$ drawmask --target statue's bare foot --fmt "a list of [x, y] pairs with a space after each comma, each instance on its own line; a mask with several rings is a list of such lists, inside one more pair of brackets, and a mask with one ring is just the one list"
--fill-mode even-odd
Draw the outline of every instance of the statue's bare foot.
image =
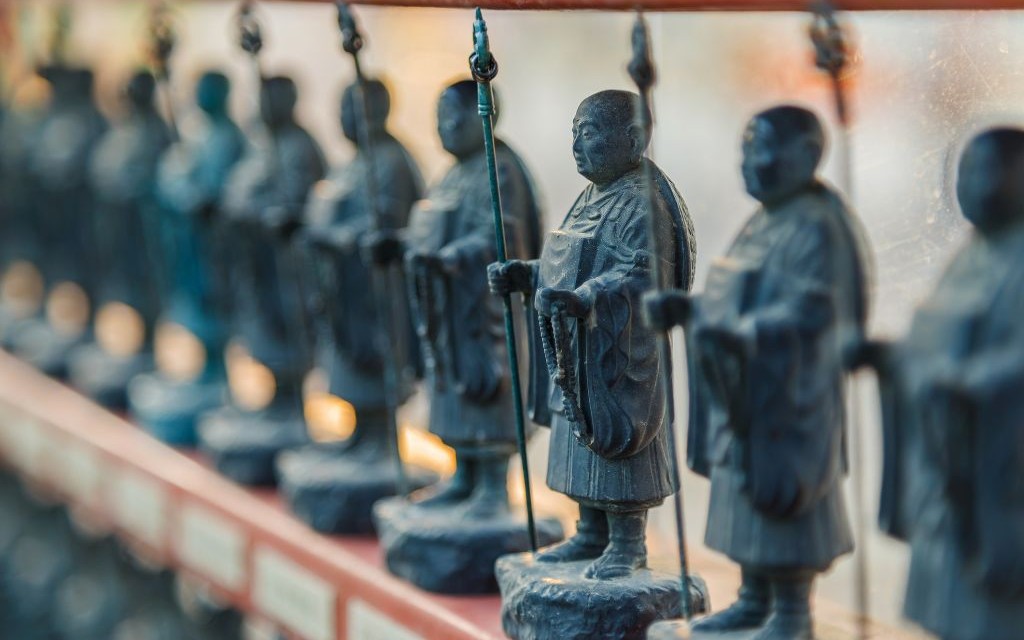
[[606, 551], [587, 568], [584, 575], [588, 578], [599, 580], [605, 580], [626, 577], [630, 575], [638, 569], [646, 566], [646, 554], [643, 548], [635, 548], [635, 545], [617, 545], [613, 542]]
[[565, 541], [546, 548], [538, 552], [535, 557], [536, 561], [540, 562], [557, 563], [590, 560], [600, 557], [604, 550], [606, 542], [595, 540], [593, 536], [581, 534], [577, 534]]
[[728, 632], [755, 629], [764, 624], [769, 614], [769, 609], [766, 601], [745, 600], [741, 599], [726, 609], [692, 622], [691, 629], [695, 632]]
[[763, 628], [755, 634], [752, 640], [813, 640], [813, 626], [809, 615], [777, 613], [773, 613], [768, 619]]

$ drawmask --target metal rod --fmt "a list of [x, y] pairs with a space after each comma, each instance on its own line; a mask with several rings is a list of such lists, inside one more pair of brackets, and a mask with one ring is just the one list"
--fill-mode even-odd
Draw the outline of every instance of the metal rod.
[[[408, 478], [401, 458], [399, 431], [397, 416], [399, 389], [397, 355], [392, 339], [399, 335], [400, 328], [395, 324], [397, 316], [389, 303], [389, 291], [393, 291], [393, 267], [389, 265], [384, 267], [373, 267], [371, 271], [371, 285], [379, 320], [375, 331], [379, 350], [384, 361], [385, 403], [387, 427], [396, 473], [396, 490], [399, 496], [408, 496], [410, 489]], [[370, 130], [368, 97], [366, 89], [367, 83], [361, 64], [359, 53], [364, 43], [351, 11], [345, 2], [337, 1], [339, 27], [342, 33], [342, 48], [352, 58], [356, 79], [357, 138], [367, 166], [366, 189], [374, 227], [379, 231], [388, 227], [378, 206], [379, 185], [377, 181], [374, 144]]]
[[[498, 65], [490, 51], [486, 25], [482, 16], [481, 10], [477, 7], [474, 24], [474, 52], [470, 57], [470, 69], [478, 89], [478, 109], [482, 122], [495, 234], [495, 243], [498, 263], [507, 262], [507, 252], [499, 185], [496, 164], [496, 155], [493, 128], [494, 102], [490, 83], [497, 75]], [[505, 332], [516, 426], [517, 443], [520, 455], [524, 486], [528, 528], [531, 550], [536, 551], [538, 547], [532, 500], [531, 480], [529, 470], [523, 401], [511, 296], [507, 293], [502, 297], [503, 303]]]
[[[670, 471], [677, 489], [673, 496], [677, 549], [680, 561], [682, 588], [682, 612], [685, 619], [690, 620], [693, 614], [690, 600], [688, 555], [686, 545], [684, 499], [676, 443], [675, 414], [671, 346], [667, 332], [657, 331], [656, 336], [658, 352], [664, 373], [661, 377], [665, 407], [666, 421], [665, 425], [670, 463]], [[633, 58], [629, 66], [630, 74], [636, 84], [640, 98], [639, 124], [645, 129], [653, 126], [653, 108], [650, 92], [656, 78], [650, 47], [647, 25], [642, 12], [638, 10], [632, 34]], [[662, 260], [657, 239], [657, 224], [655, 217], [659, 209], [656, 199], [657, 190], [653, 182], [650, 160], [643, 163], [644, 184], [649, 193], [648, 232], [649, 251], [651, 255], [653, 288], [657, 291], [664, 291], [666, 286], [661, 269]]]
[[[852, 171], [852, 144], [850, 111], [842, 78], [848, 59], [845, 36], [836, 18], [835, 7], [826, 0], [821, 0], [812, 6], [813, 19], [810, 28], [810, 36], [815, 49], [817, 67], [828, 74], [831, 83], [835, 112], [840, 125], [838, 138], [839, 186], [848, 201], [852, 203], [854, 196], [854, 185]], [[869, 578], [866, 509], [865, 499], [864, 456], [860, 387], [856, 372], [850, 372], [848, 380], [849, 439], [853, 461], [853, 494], [856, 534], [859, 548], [855, 558], [854, 582], [857, 613], [857, 638], [867, 640], [870, 608], [868, 588]]]

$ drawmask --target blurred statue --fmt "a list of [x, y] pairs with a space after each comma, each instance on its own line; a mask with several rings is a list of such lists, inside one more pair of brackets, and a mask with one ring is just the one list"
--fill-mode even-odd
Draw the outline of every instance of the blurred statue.
[[[609, 89], [584, 99], [573, 119], [573, 152], [578, 172], [590, 182], [556, 230], [549, 234], [539, 260], [490, 265], [490, 287], [497, 293], [521, 292], [529, 303], [531, 339], [531, 408], [534, 420], [551, 428], [547, 485], [578, 502], [580, 515], [575, 536], [535, 554], [503, 558], [498, 565], [506, 633], [515, 638], [637, 637], [652, 620], [678, 615], [681, 596], [678, 578], [648, 572], [645, 538], [647, 512], [675, 491], [668, 454], [662, 376], [668, 363], [661, 363], [653, 332], [639, 322], [640, 296], [653, 286], [649, 224], [655, 206], [656, 241], [663, 243], [665, 259], [656, 266], [673, 285], [687, 290], [692, 282], [695, 245], [692, 225], [683, 200], [672, 183], [644, 154], [651, 130], [639, 124], [641, 104], [637, 94]], [[633, 614], [623, 613], [618, 600], [636, 603]]]
[[290, 78], [279, 76], [263, 80], [260, 104], [265, 137], [254, 141], [254, 146], [233, 171], [224, 192], [224, 210], [229, 228], [230, 272], [232, 331], [256, 364], [272, 375], [272, 397], [266, 405], [254, 411], [228, 407], [206, 415], [199, 424], [199, 445], [222, 473], [245, 484], [264, 485], [276, 482], [274, 459], [280, 451], [308, 441], [303, 413], [302, 382], [311, 365], [308, 319], [301, 290], [299, 259], [289, 237], [298, 228], [310, 188], [324, 176], [324, 160], [318, 144], [294, 118], [298, 90]]
[[687, 327], [692, 375], [689, 463], [696, 472], [711, 478], [711, 496], [705, 543], [741, 565], [742, 583], [738, 601], [728, 608], [691, 624], [697, 638], [753, 629], [756, 640], [793, 640], [813, 638], [809, 599], [814, 577], [854, 547], [840, 481], [845, 476], [845, 427], [843, 345], [862, 334], [867, 315], [866, 250], [859, 225], [839, 196], [815, 176], [825, 144], [822, 127], [812, 112], [785, 105], [765, 111], [752, 118], [743, 137], [743, 176], [748, 193], [761, 203], [724, 256], [713, 263], [703, 295], [692, 297], [674, 291], [652, 299], [648, 310], [653, 324], [662, 329], [678, 323]]
[[45, 314], [26, 325], [11, 337], [11, 348], [15, 353], [47, 374], [58, 376], [67, 375], [68, 354], [88, 337], [91, 303], [96, 274], [95, 249], [93, 242], [94, 190], [89, 171], [91, 155], [108, 126], [93, 102], [93, 73], [87, 69], [55, 65], [42, 68], [40, 74], [51, 86], [50, 102], [33, 137], [33, 146], [26, 159], [27, 185], [32, 193], [26, 226], [38, 244], [36, 268], [41, 272], [46, 292]]
[[1024, 130], [1006, 128], [989, 130], [973, 138], [961, 157], [956, 191], [963, 215], [974, 227], [965, 247], [956, 255], [936, 287], [916, 313], [906, 338], [894, 344], [869, 343], [853, 352], [854, 364], [870, 364], [878, 371], [883, 413], [883, 477], [880, 516], [882, 530], [911, 544], [911, 558], [904, 614], [944, 640], [975, 640], [1016, 637], [1024, 627], [1024, 497], [1019, 488], [1024, 453], [1024, 333], [1020, 320], [1024, 307]]
[[[503, 330], [501, 302], [488, 294], [485, 267], [495, 258], [494, 233], [482, 128], [477, 111], [475, 82], [466, 80], [445, 88], [438, 102], [438, 132], [443, 146], [457, 161], [413, 211], [406, 232], [380, 231], [364, 243], [376, 261], [386, 264], [403, 256], [413, 312], [423, 353], [427, 391], [430, 401], [430, 430], [455, 450], [456, 470], [451, 479], [413, 494], [411, 502], [399, 499], [377, 503], [375, 520], [391, 571], [426, 589], [454, 594], [496, 591], [493, 565], [499, 554], [527, 549], [528, 539], [524, 520], [510, 513], [507, 490], [508, 459], [516, 450], [516, 435]], [[497, 159], [510, 255], [526, 259], [537, 255], [540, 217], [528, 172], [519, 157], [503, 142], [497, 142]], [[540, 533], [548, 543], [562, 535], [554, 521], [543, 521]], [[460, 555], [446, 551], [452, 546], [461, 549]]]
[[[389, 277], [389, 270], [373, 273], [361, 254], [358, 243], [378, 226], [396, 230], [406, 226], [409, 212], [422, 193], [420, 172], [403, 145], [388, 132], [386, 125], [391, 100], [383, 82], [366, 81], [367, 140], [359, 140], [360, 96], [356, 83], [346, 88], [341, 101], [340, 120], [345, 137], [357, 147], [353, 161], [338, 168], [313, 188], [305, 215], [305, 228], [300, 235], [305, 247], [304, 273], [316, 343], [316, 358], [328, 377], [328, 391], [331, 397], [349, 402], [355, 409], [356, 430], [343, 442], [315, 445], [283, 454], [277, 463], [282, 489], [294, 511], [316, 529], [330, 533], [373, 533], [371, 507], [377, 500], [394, 495], [399, 482], [389, 430], [383, 358], [397, 355], [401, 401], [412, 393], [416, 345], [403, 291], [405, 282]], [[392, 310], [394, 327], [386, 327], [391, 342], [394, 354], [381, 353], [378, 333], [381, 329], [376, 296], [383, 293]], [[369, 163], [372, 156], [377, 193], [375, 209], [369, 205]], [[432, 478], [417, 470], [418, 486]]]
[[165, 441], [177, 444], [194, 444], [197, 415], [221, 404], [225, 390], [223, 351], [226, 334], [223, 299], [229, 294], [223, 276], [220, 218], [221, 195], [229, 173], [244, 153], [245, 138], [228, 113], [229, 79], [218, 71], [203, 73], [196, 86], [196, 103], [206, 122], [189, 139], [174, 145], [161, 159], [157, 178], [158, 218], [154, 221], [160, 243], [159, 255], [163, 257], [162, 309], [155, 348], [157, 372], [136, 377], [129, 388], [130, 410], [149, 430]]
[[102, 404], [114, 408], [127, 407], [127, 385], [133, 377], [152, 367], [152, 337], [159, 308], [158, 285], [162, 276], [155, 243], [156, 206], [155, 185], [158, 161], [170, 142], [170, 131], [157, 111], [155, 103], [155, 79], [147, 70], [133, 75], [124, 87], [123, 98], [126, 114], [100, 141], [91, 160], [90, 175], [96, 197], [93, 229], [95, 285], [93, 289], [95, 341], [76, 348], [69, 359], [69, 374], [72, 383]]

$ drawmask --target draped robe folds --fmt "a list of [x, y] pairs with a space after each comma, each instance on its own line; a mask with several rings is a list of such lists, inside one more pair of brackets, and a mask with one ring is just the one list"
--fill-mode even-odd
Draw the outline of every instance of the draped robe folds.
[[385, 354], [380, 353], [378, 333], [381, 329], [374, 286], [385, 286], [383, 302], [391, 308], [393, 326], [402, 335], [391, 335], [391, 327], [384, 327], [398, 361], [402, 399], [411, 394], [411, 363], [415, 361], [416, 344], [404, 292], [404, 279], [397, 273], [389, 281], [387, 273], [373, 273], [359, 250], [359, 240], [376, 227], [378, 214], [382, 228], [398, 229], [406, 227], [410, 210], [422, 192], [421, 177], [414, 161], [398, 140], [388, 135], [374, 141], [374, 176], [377, 187], [376, 212], [369, 207], [368, 178], [368, 157], [359, 151], [353, 161], [336, 169], [313, 188], [305, 215], [309, 236], [335, 237], [338, 241], [323, 249], [307, 246], [304, 270], [307, 280], [307, 292], [316, 292], [316, 305], [323, 309], [312, 317], [317, 326], [317, 359], [328, 373], [330, 392], [354, 404], [357, 410], [384, 408], [386, 393], [383, 376]]
[[[406, 271], [412, 309], [424, 355], [426, 386], [430, 399], [430, 430], [451, 446], [465, 450], [494, 448], [510, 454], [515, 448], [516, 432], [504, 335], [502, 301], [489, 293], [485, 268], [496, 259], [491, 198], [485, 154], [481, 152], [456, 164], [412, 211], [406, 237], [409, 256], [421, 251], [435, 253], [447, 247], [458, 255], [459, 273], [448, 277], [433, 270], [425, 274], [407, 260]], [[529, 259], [537, 256], [540, 216], [531, 180], [520, 158], [500, 140], [495, 147], [508, 258]]]
[[305, 334], [304, 303], [298, 292], [297, 258], [289, 245], [264, 226], [268, 216], [279, 216], [297, 220], [301, 214], [310, 189], [325, 173], [324, 159], [317, 144], [305, 130], [294, 123], [268, 133], [272, 140], [259, 140], [233, 172], [225, 191], [225, 211], [232, 223], [230, 278], [233, 292], [232, 313], [233, 328], [254, 358], [274, 371], [280, 382], [282, 375], [293, 380], [303, 375], [309, 365], [309, 336]]
[[[955, 258], [928, 299], [916, 313], [907, 339], [896, 346], [879, 371], [884, 427], [884, 462], [880, 520], [883, 530], [910, 543], [911, 560], [904, 607], [906, 616], [943, 638], [954, 640], [985, 640], [1010, 637], [1024, 629], [1024, 489], [1020, 474], [1024, 464], [1024, 367], [1024, 227], [1018, 226], [990, 240], [976, 234]], [[951, 376], [962, 386], [967, 402], [944, 402], [933, 390], [936, 378]]]
[[[222, 192], [231, 171], [240, 159], [245, 148], [244, 136], [235, 123], [225, 116], [210, 121], [195, 138], [180, 142], [165, 154], [158, 171], [157, 194], [162, 213], [159, 223], [166, 272], [168, 276], [167, 307], [164, 311], [164, 320], [182, 325], [208, 345], [219, 347], [223, 339], [221, 323], [225, 297], [229, 295], [222, 273], [223, 266], [217, 223]], [[208, 358], [207, 367], [220, 367], [219, 357]]]
[[[657, 224], [663, 281], [687, 290], [691, 284], [694, 253], [693, 228], [684, 204], [674, 186], [652, 162], [602, 188], [587, 185], [558, 229], [549, 235], [540, 260], [535, 264], [536, 290], [546, 287], [571, 291], [582, 287], [592, 293], [595, 305], [587, 318], [566, 321], [576, 375], [576, 389], [584, 424], [572, 422], [566, 414], [562, 391], [546, 365], [542, 349], [541, 318], [530, 304], [531, 356], [531, 411], [536, 422], [551, 426], [547, 485], [583, 504], [607, 510], [634, 511], [656, 505], [675, 491], [665, 425], [665, 401], [661, 379], [670, 363], [661, 362], [654, 334], [640, 322], [641, 296], [653, 287], [649, 231], [652, 196], [657, 205]], [[652, 193], [643, 180], [647, 169], [657, 189]], [[593, 435], [590, 439], [576, 436], [583, 428]]]
[[[97, 308], [108, 302], [122, 302], [139, 312], [148, 330], [154, 325], [160, 309], [159, 291], [165, 274], [161, 262], [162, 248], [159, 241], [156, 190], [156, 178], [159, 161], [170, 142], [170, 131], [155, 109], [143, 109], [112, 128], [99, 143], [91, 159], [90, 169], [97, 200], [95, 219], [96, 264], [99, 274], [96, 299]], [[147, 340], [152, 338], [151, 332], [147, 330]]]
[[[688, 457], [693, 469], [711, 478], [711, 497], [705, 543], [741, 564], [756, 567], [826, 569], [837, 556], [851, 551], [853, 544], [840, 483], [845, 471], [845, 393], [841, 351], [843, 342], [861, 334], [866, 316], [866, 256], [860, 228], [838, 196], [825, 186], [817, 183], [779, 204], [757, 210], [724, 256], [713, 263], [703, 295], [696, 299], [694, 316], [688, 326], [692, 404]], [[708, 336], [716, 328], [737, 337], [732, 346]]]

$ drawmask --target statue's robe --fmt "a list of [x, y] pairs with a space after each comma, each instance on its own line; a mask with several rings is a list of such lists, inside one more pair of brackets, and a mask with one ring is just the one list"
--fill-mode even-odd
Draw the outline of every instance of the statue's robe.
[[[232, 173], [224, 193], [224, 210], [232, 227], [231, 247], [232, 329], [240, 338], [252, 357], [273, 371], [278, 384], [298, 385], [310, 364], [310, 344], [305, 315], [305, 301], [299, 291], [299, 259], [290, 244], [267, 228], [268, 218], [300, 220], [311, 187], [325, 175], [325, 164], [321, 150], [313, 138], [295, 122], [266, 133], [273, 139], [258, 140]], [[287, 393], [300, 393], [298, 388], [288, 388]]]
[[[403, 280], [398, 273], [373, 272], [360, 251], [360, 240], [379, 226], [385, 229], [400, 229], [406, 226], [411, 208], [422, 195], [422, 179], [413, 159], [397, 139], [387, 134], [374, 140], [374, 180], [377, 190], [375, 211], [369, 207], [369, 161], [365, 152], [359, 151], [351, 162], [337, 168], [313, 188], [305, 213], [306, 237], [321, 236], [320, 249], [310, 248], [305, 266], [309, 292], [316, 291], [314, 322], [316, 326], [317, 360], [327, 372], [330, 392], [353, 404], [357, 411], [383, 409], [385, 405], [384, 362], [378, 333], [381, 329], [376, 296], [382, 292], [381, 303], [390, 305], [392, 327], [386, 327], [403, 388], [399, 396], [404, 398], [410, 393], [414, 375], [408, 372], [407, 364], [415, 360], [415, 344]], [[384, 288], [381, 292], [374, 291], [375, 286]]]
[[[689, 434], [689, 462], [696, 472], [711, 476], [711, 495], [705, 542], [739, 564], [754, 567], [822, 570], [854, 547], [840, 482], [845, 474], [845, 379], [842, 361], [842, 344], [862, 333], [867, 311], [865, 250], [861, 229], [839, 197], [825, 185], [815, 184], [779, 203], [760, 208], [748, 221], [724, 257], [714, 262], [688, 328], [689, 354], [694, 359], [691, 400], [694, 404]], [[708, 337], [707, 329], [723, 329], [737, 337], [734, 346]]]
[[[407, 260], [406, 271], [412, 309], [423, 352], [426, 384], [430, 400], [430, 430], [451, 446], [465, 450], [494, 448], [509, 452], [515, 447], [516, 433], [504, 332], [502, 301], [488, 292], [486, 267], [496, 259], [491, 198], [485, 154], [481, 152], [454, 165], [414, 208], [406, 235], [409, 256], [419, 251], [435, 253], [447, 247], [457, 252], [460, 270], [456, 276], [446, 276], [434, 270], [424, 273]], [[497, 161], [508, 258], [535, 259], [539, 243], [540, 214], [529, 174], [519, 157], [501, 141], [497, 143]]]
[[166, 124], [153, 107], [133, 113], [110, 130], [99, 143], [92, 158], [90, 170], [96, 196], [95, 232], [96, 262], [99, 273], [95, 300], [97, 309], [110, 302], [123, 302], [138, 312], [145, 324], [147, 340], [151, 339], [160, 304], [159, 290], [166, 274], [161, 272], [162, 263], [157, 228], [156, 177], [159, 161], [170, 142], [170, 133]]
[[[946, 640], [982, 640], [1016, 637], [1024, 630], [1024, 490], [1024, 325], [1024, 224], [987, 239], [976, 233], [953, 261], [930, 296], [915, 315], [908, 337], [896, 346], [879, 370], [884, 426], [884, 465], [880, 516], [882, 530], [911, 544], [911, 560], [904, 607], [906, 616]], [[963, 386], [967, 402], [943, 402], [931, 392], [935, 378], [951, 375]]]
[[90, 171], [91, 159], [98, 143], [107, 131], [107, 124], [92, 100], [92, 73], [83, 69], [58, 68], [50, 71], [49, 77], [54, 90], [50, 110], [39, 129], [36, 146], [29, 158], [30, 172], [39, 188], [39, 195], [32, 216], [41, 247], [39, 264], [48, 288], [67, 281], [76, 284], [92, 298], [97, 277], [95, 237], [95, 193]]
[[245, 138], [236, 124], [227, 115], [207, 121], [194, 136], [173, 146], [162, 158], [158, 172], [157, 193], [161, 214], [158, 223], [168, 287], [164, 294], [166, 307], [163, 311], [163, 320], [183, 326], [202, 341], [208, 352], [207, 370], [217, 370], [221, 365], [220, 351], [224, 338], [224, 298], [229, 294], [223, 279], [217, 222], [222, 193], [230, 173], [245, 151]]
[[[630, 172], [602, 189], [590, 184], [580, 195], [558, 229], [548, 235], [540, 260], [535, 264], [535, 290], [546, 287], [562, 290], [590, 289], [595, 301], [589, 317], [566, 323], [576, 370], [576, 389], [583, 422], [574, 422], [566, 415], [562, 392], [545, 363], [540, 323], [546, 321], [531, 308], [531, 408], [534, 421], [551, 427], [547, 482], [550, 487], [584, 504], [607, 510], [634, 511], [656, 505], [678, 488], [674, 485], [667, 435], [663, 379], [671, 363], [661, 361], [655, 334], [640, 322], [641, 296], [654, 287], [649, 228], [652, 202], [656, 203], [656, 223], [662, 283], [687, 290], [692, 283], [695, 246], [692, 224], [683, 200], [669, 179], [650, 161], [645, 166]], [[656, 190], [644, 186], [647, 173]]]

